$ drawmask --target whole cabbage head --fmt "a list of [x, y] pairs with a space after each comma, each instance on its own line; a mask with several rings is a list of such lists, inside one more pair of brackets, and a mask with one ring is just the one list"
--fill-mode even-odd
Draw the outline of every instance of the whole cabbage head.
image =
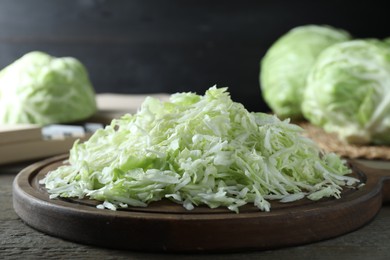
[[302, 108], [304, 115], [311, 123], [320, 126], [328, 132], [337, 133], [340, 139], [348, 143], [363, 144], [390, 144], [390, 49], [387, 43], [372, 39], [355, 40], [333, 45], [322, 52], [309, 74]]
[[260, 83], [264, 99], [268, 105], [279, 117], [286, 118], [298, 118], [302, 117], [301, 106], [302, 98], [306, 83], [306, 78], [309, 71], [320, 53], [326, 48], [336, 43], [349, 40], [352, 37], [345, 31], [328, 26], [312, 25], [306, 25], [294, 28], [278, 39], [270, 48], [261, 61], [260, 78]]
[[77, 121], [88, 118], [96, 112], [96, 108], [95, 93], [88, 76], [87, 70], [77, 59], [70, 57], [56, 58], [42, 52], [35, 51], [26, 54], [22, 57], [6, 67], [0, 73], [0, 124], [20, 124], [25, 123], [43, 125], [54, 123], [65, 123]]

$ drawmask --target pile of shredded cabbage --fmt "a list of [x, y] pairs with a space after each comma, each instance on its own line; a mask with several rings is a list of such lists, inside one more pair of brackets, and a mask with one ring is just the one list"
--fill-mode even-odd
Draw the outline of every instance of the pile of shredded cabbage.
[[342, 186], [355, 187], [359, 180], [345, 175], [351, 172], [343, 160], [333, 153], [325, 154], [309, 139], [301, 135], [302, 129], [286, 120], [282, 121], [272, 115], [248, 112], [241, 104], [232, 101], [226, 88], [218, 88], [214, 86], [206, 91], [204, 96], [191, 93], [179, 93], [171, 95], [170, 100], [165, 102], [150, 97], [146, 98], [139, 111], [133, 115], [128, 114], [119, 119], [114, 119], [111, 124], [99, 130], [87, 141], [83, 143], [76, 142], [70, 152], [69, 165], [64, 165], [48, 173], [41, 182], [47, 189], [51, 198], [64, 197], [90, 198], [103, 202], [96, 207], [114, 210], [131, 206], [145, 207], [151, 202], [166, 198], [182, 205], [189, 210], [199, 205], [208, 205], [211, 209], [222, 206], [239, 213], [239, 207], [249, 203], [253, 204], [262, 211], [270, 211], [270, 200], [293, 201], [306, 197], [312, 200], [317, 200], [324, 197], [340, 197]]

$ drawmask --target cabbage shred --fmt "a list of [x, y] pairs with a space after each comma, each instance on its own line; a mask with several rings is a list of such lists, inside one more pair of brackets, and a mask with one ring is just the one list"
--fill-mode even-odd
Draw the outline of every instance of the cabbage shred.
[[145, 207], [150, 203], [165, 198], [183, 205], [189, 211], [200, 204], [214, 208], [222, 206], [239, 213], [239, 207], [251, 203], [263, 211], [270, 211], [271, 207], [270, 200], [293, 201], [306, 197], [313, 200], [329, 197], [339, 198], [343, 186], [352, 187], [360, 181], [352, 177], [346, 176], [350, 171], [343, 160], [334, 154], [322, 152], [313, 141], [301, 135], [302, 129], [286, 120], [282, 121], [275, 116], [263, 113], [248, 112], [243, 105], [232, 101], [226, 88], [217, 88], [213, 86], [202, 96], [192, 93], [178, 93], [171, 95], [170, 100], [165, 102], [151, 97], [146, 98], [139, 111], [133, 115], [127, 114], [118, 119], [114, 119], [111, 124], [99, 130], [87, 141], [83, 143], [76, 142], [70, 151], [69, 163], [49, 172], [41, 182], [47, 189], [51, 198], [62, 197], [88, 198], [103, 201], [98, 207], [114, 210], [130, 206]]

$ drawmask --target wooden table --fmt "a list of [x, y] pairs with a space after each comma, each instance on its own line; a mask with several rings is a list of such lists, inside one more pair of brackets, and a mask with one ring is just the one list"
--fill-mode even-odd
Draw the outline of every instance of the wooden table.
[[[229, 259], [329, 259], [338, 257], [334, 259], [387, 259], [390, 254], [390, 205], [384, 205], [374, 220], [367, 225], [351, 233], [333, 239], [312, 244], [276, 250], [252, 252], [244, 252], [225, 254], [161, 254], [142, 252], [114, 250], [79, 244], [50, 236], [35, 230], [24, 223], [14, 211], [12, 203], [12, 183], [18, 172], [35, 161], [31, 161], [10, 165], [0, 165], [0, 259], [120, 259]], [[128, 96], [108, 94], [102, 94], [98, 96], [99, 117], [104, 121], [116, 117], [124, 112], [135, 112], [137, 108], [145, 97], [134, 95]], [[390, 162], [370, 161], [361, 161], [372, 167], [390, 169]], [[154, 95], [161, 99], [166, 99], [168, 95], [162, 94]]]
[[[113, 250], [84, 245], [62, 240], [39, 232], [24, 224], [14, 211], [12, 203], [12, 182], [18, 172], [32, 162], [27, 162], [14, 165], [0, 166], [0, 259], [47, 259], [162, 259], [261, 259], [333, 259], [387, 259], [390, 254], [390, 205], [384, 205], [374, 220], [367, 225], [355, 231], [333, 239], [302, 246], [259, 252], [243, 252], [227, 254], [204, 254], [200, 255], [188, 254], [160, 254], [141, 252]], [[390, 163], [366, 161], [368, 165], [380, 168], [390, 168]]]

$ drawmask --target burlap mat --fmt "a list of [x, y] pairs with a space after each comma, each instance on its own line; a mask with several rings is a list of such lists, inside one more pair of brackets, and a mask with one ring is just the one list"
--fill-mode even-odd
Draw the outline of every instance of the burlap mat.
[[333, 152], [343, 157], [358, 159], [356, 158], [365, 159], [373, 159], [390, 160], [390, 146], [380, 146], [368, 145], [364, 146], [348, 144], [343, 142], [339, 140], [335, 134], [331, 134], [327, 133], [319, 127], [314, 126], [309, 123], [305, 122], [300, 122], [295, 124], [297, 124], [305, 130], [304, 135], [310, 138], [316, 142], [320, 147], [322, 149], [328, 152]]

